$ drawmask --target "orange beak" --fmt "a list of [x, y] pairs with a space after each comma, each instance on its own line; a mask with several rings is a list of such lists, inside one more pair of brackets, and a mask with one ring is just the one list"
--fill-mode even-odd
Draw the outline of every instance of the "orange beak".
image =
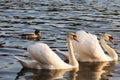
[[110, 37], [109, 40], [112, 44], [116, 44], [115, 43], [112, 37]]
[[78, 42], [79, 42], [79, 40], [76, 35], [75, 37], [74, 35], [73, 39]]

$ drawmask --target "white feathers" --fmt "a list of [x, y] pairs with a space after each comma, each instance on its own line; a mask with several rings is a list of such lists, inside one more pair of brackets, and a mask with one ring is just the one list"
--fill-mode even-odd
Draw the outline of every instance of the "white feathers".
[[[105, 53], [102, 51], [102, 48], [100, 46], [96, 36], [89, 33], [87, 33], [84, 31], [79, 31], [76, 33], [78, 38], [79, 38], [79, 43], [77, 43], [73, 41], [73, 44], [75, 52], [76, 53], [80, 54], [81, 57], [80, 58], [82, 59], [79, 60], [85, 61], [89, 61], [90, 58], [90, 60], [99, 58], [100, 54], [99, 56], [99, 52], [101, 54]], [[86, 58], [83, 57], [87, 57], [88, 58]], [[83, 58], [84, 58], [83, 60], [82, 58]]]

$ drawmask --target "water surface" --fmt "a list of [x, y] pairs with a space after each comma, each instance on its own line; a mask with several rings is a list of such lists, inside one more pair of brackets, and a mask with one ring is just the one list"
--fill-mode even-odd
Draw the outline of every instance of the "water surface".
[[[119, 51], [120, 45], [120, 0], [66, 0], [14, 0], [1, 0], [0, 3], [0, 80], [31, 80], [29, 79], [36, 80], [51, 80], [55, 79], [64, 80], [100, 80], [108, 80], [106, 79], [113, 80], [119, 80], [120, 76], [120, 62], [119, 60], [117, 65], [116, 65], [112, 63], [108, 65], [107, 63], [80, 63], [80, 67], [79, 71], [63, 70], [55, 70], [51, 71], [47, 70], [36, 70], [22, 69], [22, 67], [13, 57], [13, 55], [17, 55], [23, 57], [25, 56], [23, 54], [26, 50], [27, 46], [39, 41], [22, 39], [19, 35], [23, 33], [30, 33], [34, 32], [35, 29], [39, 29], [41, 32], [41, 37], [40, 41], [47, 43], [56, 53], [55, 49], [57, 48], [64, 51], [67, 51], [65, 37], [68, 32], [75, 32], [82, 29], [83, 30], [90, 32], [97, 35], [99, 39], [101, 34], [105, 32], [109, 33], [113, 36], [115, 41], [115, 45], [113, 45], [109, 43], [108, 44], [114, 48], [118, 54], [119, 56], [120, 50]], [[61, 55], [57, 54], [63, 59], [66, 59]]]

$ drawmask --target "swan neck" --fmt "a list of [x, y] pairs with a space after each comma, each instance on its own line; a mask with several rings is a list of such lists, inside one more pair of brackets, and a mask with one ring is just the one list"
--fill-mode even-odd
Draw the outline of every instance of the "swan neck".
[[67, 39], [68, 48], [69, 58], [69, 64], [73, 65], [74, 66], [78, 67], [78, 62], [75, 57], [73, 50], [72, 42], [70, 38], [68, 36]]
[[106, 44], [104, 36], [101, 36], [100, 41], [100, 42], [102, 46], [105, 50], [105, 52], [106, 50], [112, 59], [116, 59], [117, 61], [118, 57], [117, 54], [114, 49], [113, 49], [108, 45]]

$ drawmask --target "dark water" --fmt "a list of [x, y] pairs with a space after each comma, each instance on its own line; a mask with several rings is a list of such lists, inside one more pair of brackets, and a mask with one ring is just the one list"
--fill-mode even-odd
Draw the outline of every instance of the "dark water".
[[[61, 70], [55, 70], [51, 71], [47, 70], [36, 70], [22, 69], [22, 66], [14, 59], [12, 55], [17, 55], [22, 56], [25, 51], [27, 46], [38, 41], [31, 40], [21, 39], [19, 35], [23, 33], [29, 33], [34, 32], [35, 29], [39, 29], [41, 32], [41, 41], [48, 44], [54, 51], [57, 48], [62, 50], [65, 51], [67, 50], [65, 43], [65, 35], [69, 32], [75, 32], [82, 29], [90, 32], [97, 35], [99, 37], [101, 33], [106, 32], [110, 33], [114, 38], [116, 44], [114, 45], [109, 44], [115, 49], [119, 56], [120, 50], [120, 0], [0, 0], [0, 80], [55, 80], [53, 79], [62, 80], [109, 80], [119, 80], [120, 78], [120, 61], [118, 61], [118, 64], [112, 63], [108, 65], [105, 65], [108, 63], [80, 63], [80, 69], [79, 71], [75, 71], [67, 70], [69, 71]], [[60, 57], [64, 59], [63, 56], [59, 55]]]

